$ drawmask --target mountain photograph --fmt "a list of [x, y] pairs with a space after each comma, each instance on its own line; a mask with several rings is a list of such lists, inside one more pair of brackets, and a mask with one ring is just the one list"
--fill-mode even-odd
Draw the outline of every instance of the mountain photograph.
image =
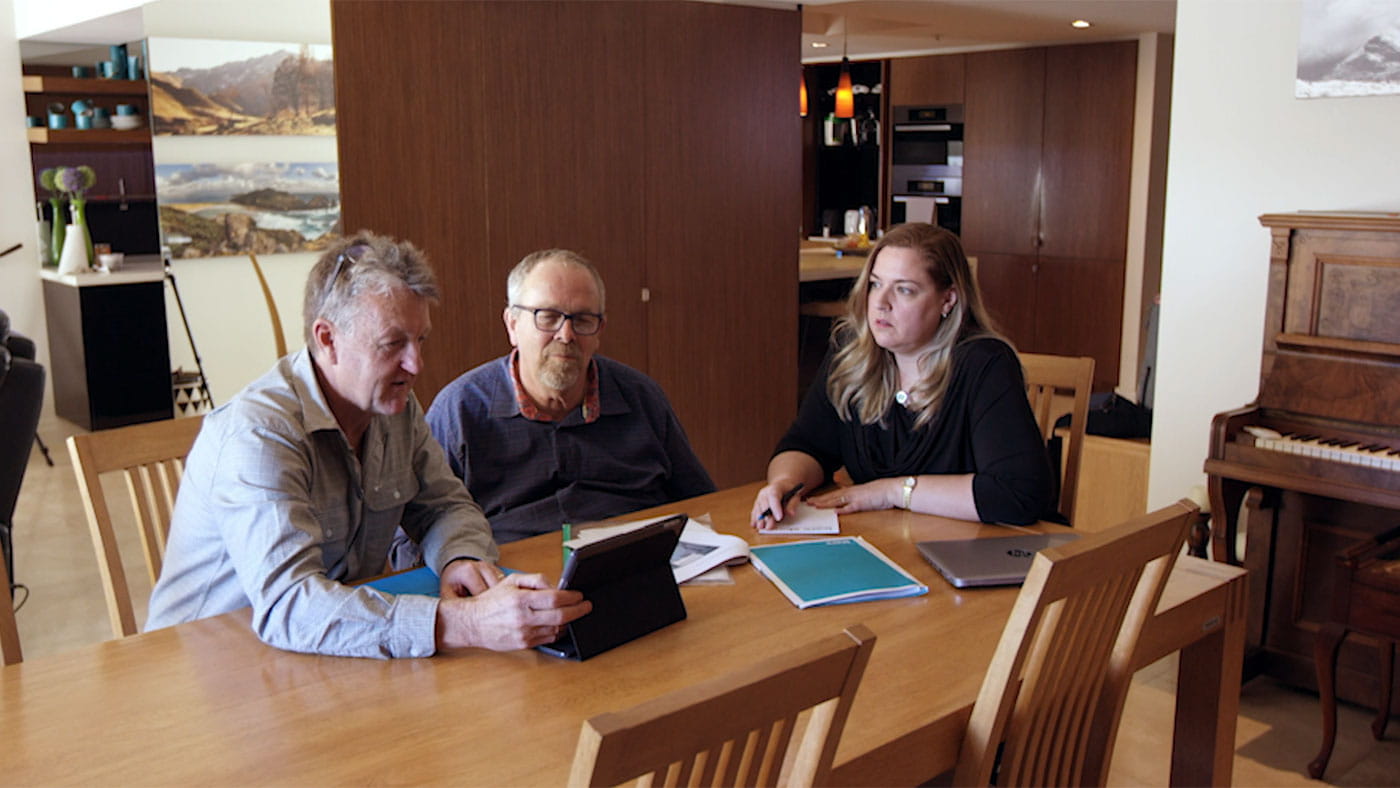
[[1400, 94], [1400, 8], [1394, 0], [1303, 0], [1295, 95], [1300, 98], [1388, 95]]
[[165, 135], [335, 135], [334, 75], [329, 46], [153, 38], [149, 40], [151, 99], [154, 134]]

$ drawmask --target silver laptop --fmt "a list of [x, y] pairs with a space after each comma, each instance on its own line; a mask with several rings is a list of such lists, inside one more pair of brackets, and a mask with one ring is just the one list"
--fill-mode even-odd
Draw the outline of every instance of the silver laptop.
[[1078, 538], [1078, 534], [1061, 533], [1057, 534], [1028, 534], [1016, 536], [958, 540], [918, 542], [916, 546], [925, 559], [944, 576], [947, 581], [957, 588], [988, 586], [1019, 585], [1024, 582], [1035, 553], [1043, 549], [1064, 544]]

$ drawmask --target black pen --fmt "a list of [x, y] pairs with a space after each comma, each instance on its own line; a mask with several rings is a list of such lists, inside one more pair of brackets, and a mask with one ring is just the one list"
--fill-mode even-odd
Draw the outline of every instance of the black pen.
[[[797, 485], [783, 494], [780, 500], [780, 508], [784, 508], [791, 498], [804, 488], [805, 484], [800, 481]], [[770, 507], [760, 515], [759, 520], [770, 517], [772, 517], [772, 511]]]

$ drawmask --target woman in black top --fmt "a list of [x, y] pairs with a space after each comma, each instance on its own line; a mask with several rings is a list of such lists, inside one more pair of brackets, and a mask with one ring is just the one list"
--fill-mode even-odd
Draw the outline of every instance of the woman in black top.
[[800, 484], [809, 491], [828, 483], [842, 465], [856, 484], [808, 498], [809, 504], [843, 513], [893, 508], [987, 522], [1027, 523], [1053, 515], [1053, 477], [1044, 444], [1026, 397], [1023, 375], [1014, 349], [996, 333], [983, 307], [957, 235], [932, 225], [912, 222], [892, 229], [876, 244], [848, 299], [847, 312], [834, 326], [835, 345], [806, 396], [795, 422], [778, 444], [750, 515], [756, 528], [764, 528], [792, 513], [798, 501], [780, 502], [783, 494]]

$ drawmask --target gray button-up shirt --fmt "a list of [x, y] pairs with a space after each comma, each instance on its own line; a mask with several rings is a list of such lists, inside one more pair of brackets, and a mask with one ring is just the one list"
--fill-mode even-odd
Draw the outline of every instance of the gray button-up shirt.
[[439, 446], [429, 433], [415, 398], [396, 416], [374, 416], [363, 438], [361, 458], [352, 452], [317, 382], [310, 353], [306, 349], [281, 359], [275, 368], [207, 416], [187, 461], [173, 517], [163, 571], [151, 597], [147, 631], [252, 605], [252, 627], [264, 642], [284, 649], [325, 654], [376, 657], [429, 656], [435, 651], [436, 598], [391, 594], [345, 584], [382, 573], [391, 537], [398, 525], [423, 546], [428, 565], [440, 575], [447, 561], [463, 556], [495, 561], [498, 553], [486, 519], [447, 464]]

